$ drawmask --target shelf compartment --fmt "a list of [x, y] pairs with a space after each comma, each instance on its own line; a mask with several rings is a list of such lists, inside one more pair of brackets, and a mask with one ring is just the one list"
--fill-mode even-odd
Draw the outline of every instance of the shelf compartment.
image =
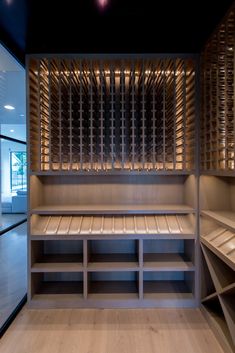
[[43, 297], [44, 295], [47, 297], [51, 295], [55, 296], [56, 295], [60, 296], [65, 295], [77, 295], [78, 299], [83, 297], [83, 273], [81, 272], [74, 273], [64, 272], [59, 273], [55, 272], [53, 273], [31, 273], [31, 288], [32, 298], [34, 295]]
[[88, 270], [97, 271], [117, 271], [120, 269], [127, 271], [132, 271], [138, 269], [139, 265], [138, 240], [88, 240], [87, 248], [88, 260]]
[[144, 251], [143, 256], [144, 266], [144, 270], [167, 271], [192, 271], [195, 269], [194, 262], [194, 253], [195, 249], [193, 240], [149, 240], [143, 240], [143, 247]]
[[217, 291], [218, 292], [220, 292], [225, 288], [230, 285], [234, 283], [235, 279], [235, 274], [233, 269], [232, 269], [222, 260], [213, 252], [206, 246], [202, 244], [202, 250], [206, 261], [214, 284]]
[[230, 289], [230, 290], [223, 294], [219, 296], [220, 301], [225, 317], [232, 339], [233, 340], [234, 348], [235, 350], [235, 287], [234, 287]]
[[181, 271], [169, 272], [144, 271], [143, 280], [144, 299], [159, 300], [168, 300], [174, 302], [174, 300], [190, 300], [194, 298], [194, 272], [185, 272]]
[[109, 300], [121, 300], [138, 299], [139, 297], [138, 272], [88, 272], [88, 299]]
[[233, 232], [227, 229], [217, 225], [217, 223], [211, 222], [211, 226], [206, 226], [209, 228], [201, 234], [201, 242], [206, 246], [225, 262], [229, 266], [235, 271], [235, 231]]
[[203, 253], [201, 249], [201, 272], [201, 295], [202, 301], [206, 298], [216, 293], [216, 289], [211, 275], [208, 267], [207, 262]]
[[[152, 234], [160, 237], [163, 235], [173, 235], [176, 237], [185, 236], [194, 237], [194, 229], [193, 225], [194, 221], [190, 215], [158, 215], [152, 216], [148, 215], [108, 216], [91, 216], [87, 215], [79, 216], [45, 216], [33, 215], [31, 218], [31, 235], [43, 235], [47, 236], [56, 235], [103, 235], [117, 235], [140, 234]], [[62, 232], [65, 230], [64, 234]]]
[[83, 267], [83, 242], [78, 240], [73, 240], [69, 241], [59, 240], [54, 241], [52, 240], [48, 240], [44, 241], [35, 241], [31, 243], [31, 272], [77, 272], [82, 271]]
[[[187, 176], [177, 175], [160, 176], [146, 175], [88, 175], [82, 175], [41, 176], [33, 175], [30, 176], [30, 189], [34, 190], [30, 197], [30, 205], [31, 213], [39, 214], [63, 216], [79, 215], [129, 215], [153, 215], [160, 214], [164, 215], [179, 214], [194, 214], [196, 206], [195, 201], [195, 196], [196, 180], [194, 175]], [[173, 228], [179, 226], [177, 224], [171, 224]], [[118, 230], [119, 223], [115, 226]]]
[[220, 301], [218, 297], [214, 297], [209, 299], [202, 304], [202, 310], [217, 338], [226, 351], [231, 353], [234, 352], [234, 345], [232, 339], [223, 311], [221, 307]]

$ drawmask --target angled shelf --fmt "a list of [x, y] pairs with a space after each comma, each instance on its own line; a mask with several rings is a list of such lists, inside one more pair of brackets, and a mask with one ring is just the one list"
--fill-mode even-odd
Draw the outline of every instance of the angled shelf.
[[89, 215], [75, 216], [42, 216], [42, 215], [32, 218], [31, 226], [32, 230], [30, 234], [35, 235], [58, 235], [56, 236], [65, 235], [71, 236], [76, 235], [116, 235], [133, 235], [131, 234], [161, 235], [190, 236], [194, 235], [193, 225], [188, 215], [147, 215], [145, 216], [137, 214], [138, 215], [115, 215], [111, 216], [107, 215], [97, 215], [93, 216]]
[[222, 226], [223, 226], [228, 229], [235, 232], [235, 211], [216, 211], [202, 210], [201, 214], [215, 221]]

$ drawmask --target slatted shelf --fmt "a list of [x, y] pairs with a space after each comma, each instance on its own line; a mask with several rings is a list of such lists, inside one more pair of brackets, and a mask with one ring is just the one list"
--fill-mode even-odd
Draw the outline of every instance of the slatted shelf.
[[204, 210], [200, 213], [202, 213], [202, 215], [210, 218], [214, 220], [219, 224], [235, 232], [235, 212], [231, 211], [218, 211]]
[[231, 232], [231, 231], [225, 228], [221, 227], [217, 227], [216, 229], [211, 232], [207, 234], [202, 234], [201, 239], [202, 243], [204, 244], [211, 250], [231, 267], [235, 270], [235, 232]]
[[35, 221], [31, 232], [32, 236], [37, 235], [43, 235], [47, 236], [54, 235], [66, 235], [70, 236], [75, 235], [112, 235], [119, 234], [117, 235], [140, 234], [159, 234], [159, 236], [166, 234], [183, 235], [193, 235], [194, 233], [193, 227], [191, 222], [187, 215], [155, 215], [151, 216], [149, 215], [143, 216], [139, 215], [127, 216], [91, 216], [85, 215], [83, 216], [35, 216], [37, 217]]

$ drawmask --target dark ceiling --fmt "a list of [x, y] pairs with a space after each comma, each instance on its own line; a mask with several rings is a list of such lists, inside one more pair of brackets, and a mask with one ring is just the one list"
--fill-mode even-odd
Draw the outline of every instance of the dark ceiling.
[[232, 3], [232, 0], [215, 1], [207, 0], [180, 0], [176, 1], [144, 0], [108, 0], [107, 8], [100, 10], [96, 3], [101, 0], [0, 0], [0, 39], [18, 56], [22, 59], [25, 53], [50, 53], [54, 52], [69, 53], [167, 53], [187, 53], [200, 52], [203, 44]]

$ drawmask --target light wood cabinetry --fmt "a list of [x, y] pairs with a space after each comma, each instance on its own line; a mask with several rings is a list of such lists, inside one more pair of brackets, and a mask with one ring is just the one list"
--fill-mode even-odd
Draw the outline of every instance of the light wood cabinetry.
[[201, 139], [201, 166], [200, 189], [201, 227], [200, 232], [202, 255], [202, 309], [221, 344], [226, 352], [235, 352], [235, 231], [235, 142], [234, 97], [234, 55], [235, 33], [235, 9], [233, 5], [206, 44], [201, 57], [202, 88]]
[[141, 59], [121, 57], [117, 59], [87, 58], [73, 56], [30, 56], [28, 60], [30, 161], [29, 244], [29, 306], [34, 307], [103, 307], [196, 306], [198, 301], [197, 224], [197, 178], [195, 172], [195, 60], [185, 58], [159, 58]]

